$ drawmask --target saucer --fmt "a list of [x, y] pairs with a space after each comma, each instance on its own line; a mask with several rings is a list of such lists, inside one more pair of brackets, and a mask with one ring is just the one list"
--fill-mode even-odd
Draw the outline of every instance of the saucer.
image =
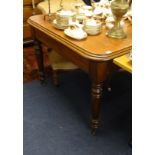
[[54, 19], [52, 23], [55, 28], [62, 30], [66, 29], [68, 26], [64, 26], [58, 25], [56, 19]]
[[73, 29], [73, 30], [69, 28], [68, 28], [64, 30], [65, 35], [66, 35], [72, 38], [77, 40], [81, 40], [87, 38], [87, 33], [81, 29], [80, 28], [76, 29]]

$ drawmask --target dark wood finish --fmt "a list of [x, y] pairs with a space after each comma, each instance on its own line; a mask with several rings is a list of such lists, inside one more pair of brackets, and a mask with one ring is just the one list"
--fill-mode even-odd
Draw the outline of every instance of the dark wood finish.
[[[55, 86], [59, 86], [60, 85], [59, 80], [59, 78], [58, 73], [59, 75], [58, 71], [60, 70], [54, 70], [52, 67], [52, 79], [53, 83]], [[53, 48], [48, 48], [48, 52], [53, 52], [52, 49]]]
[[53, 83], [55, 86], [59, 86], [60, 85], [59, 80], [58, 71], [56, 70], [52, 70], [52, 75], [53, 73], [52, 77], [53, 79]]
[[[58, 52], [62, 56], [71, 61], [84, 71], [89, 74], [92, 83], [91, 90], [92, 105], [91, 118], [91, 127], [94, 134], [96, 130], [100, 125], [100, 110], [102, 95], [102, 90], [108, 75], [111, 61], [114, 58], [130, 52], [132, 45], [132, 29], [131, 25], [127, 22], [125, 28], [128, 33], [128, 37], [125, 39], [118, 39], [108, 38], [105, 34], [107, 30], [103, 27], [102, 33], [96, 36], [88, 36], [88, 38], [80, 41], [74, 40], [64, 35], [63, 31], [58, 30], [52, 27], [52, 26], [48, 21], [44, 20], [44, 16], [37, 15], [29, 18], [28, 22], [32, 27], [34, 38], [40, 42], [44, 44], [50, 48], [52, 48]], [[43, 76], [43, 64], [41, 65], [39, 64], [40, 68], [40, 72]], [[37, 62], [43, 63], [42, 60]], [[41, 59], [41, 55], [37, 58]], [[40, 48], [36, 48], [37, 51]]]
[[[41, 13], [37, 8], [33, 8], [32, 1], [33, 0], [24, 0], [23, 3], [23, 43], [25, 44], [33, 42], [30, 28], [29, 24], [27, 23], [27, 19], [31, 16], [37, 14], [41, 14]], [[39, 2], [43, 1], [41, 0], [34, 0], [35, 7]]]
[[44, 67], [44, 63], [43, 59], [44, 61], [43, 54], [43, 53], [40, 41], [39, 42], [36, 38], [34, 41], [34, 46], [37, 59], [39, 71], [39, 75], [41, 83], [41, 84], [45, 83], [45, 77]]
[[100, 112], [101, 102], [103, 93], [102, 89], [103, 91], [103, 83], [106, 79], [107, 71], [107, 65], [106, 63], [102, 63], [98, 62], [99, 63], [93, 62], [90, 63], [90, 68], [89, 73], [92, 85], [91, 88], [92, 105], [92, 106], [91, 110], [92, 108], [91, 124], [92, 130], [93, 128], [92, 133], [94, 134], [96, 130], [100, 125]]

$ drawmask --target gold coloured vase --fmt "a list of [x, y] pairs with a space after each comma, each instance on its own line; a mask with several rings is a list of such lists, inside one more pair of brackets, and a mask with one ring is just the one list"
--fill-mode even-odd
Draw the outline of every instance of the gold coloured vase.
[[119, 39], [126, 38], [127, 34], [124, 31], [121, 25], [120, 26], [120, 22], [121, 20], [123, 15], [128, 11], [129, 5], [127, 1], [125, 0], [115, 0], [111, 2], [111, 9], [115, 19], [114, 27], [108, 31], [107, 36], [110, 37]]

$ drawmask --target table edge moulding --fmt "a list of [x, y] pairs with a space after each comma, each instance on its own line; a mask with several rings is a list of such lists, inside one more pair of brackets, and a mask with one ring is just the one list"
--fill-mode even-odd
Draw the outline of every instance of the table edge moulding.
[[[120, 45], [115, 43], [119, 42], [121, 44], [125, 41], [127, 42], [131, 40], [132, 36], [132, 28], [129, 23], [126, 24], [127, 28], [128, 28], [130, 33], [129, 33], [127, 38], [118, 40], [119, 39], [108, 38], [106, 35], [105, 37], [104, 31], [106, 33], [105, 27], [103, 30], [104, 32], [103, 32], [99, 35], [95, 36], [88, 36], [88, 38], [84, 40], [80, 41], [71, 39], [64, 35], [64, 37], [61, 37], [63, 36], [58, 34], [62, 33], [60, 34], [63, 34], [63, 32], [59, 30], [56, 30], [52, 25], [52, 24], [47, 21], [46, 22], [43, 18], [43, 15], [35, 15], [37, 16], [33, 16], [28, 19], [28, 23], [35, 27], [49, 36], [75, 51], [79, 54], [85, 57], [85, 58], [92, 59], [96, 61], [104, 61], [109, 60], [122, 55], [123, 54], [127, 54], [132, 48], [132, 42], [128, 43], [130, 44], [127, 43], [127, 47], [124, 47], [117, 50], [117, 47], [113, 47], [116, 48], [113, 50], [113, 48], [111, 47], [110, 46], [113, 46], [112, 44], [114, 43], [114, 45], [119, 46]], [[112, 50], [108, 50], [110, 49], [105, 50], [103, 47], [103, 51], [100, 43], [101, 51], [97, 51], [96, 53], [93, 53], [89, 47], [89, 49], [83, 48], [84, 47], [77, 45], [82, 42], [84, 43], [81, 45], [87, 44], [86, 40], [89, 40], [90, 38], [94, 41], [97, 40], [98, 42], [97, 38], [99, 38], [104, 39], [107, 38], [106, 40], [106, 45], [108, 42], [107, 43], [108, 39], [109, 41], [109, 47], [112, 48]], [[102, 41], [104, 46], [104, 40], [102, 40], [100, 41], [102, 44]], [[96, 45], [100, 45], [98, 44], [96, 43]], [[35, 22], [33, 21], [34, 19], [35, 21]], [[53, 31], [54, 29], [54, 32], [51, 32]], [[50, 31], [51, 29], [52, 31]], [[59, 33], [57, 33], [58, 31]], [[39, 24], [40, 23], [42, 24]], [[93, 38], [94, 37], [94, 40]]]

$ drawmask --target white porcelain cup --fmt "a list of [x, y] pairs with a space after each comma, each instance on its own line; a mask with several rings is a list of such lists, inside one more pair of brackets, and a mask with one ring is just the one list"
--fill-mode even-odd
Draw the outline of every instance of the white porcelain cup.
[[88, 19], [87, 21], [86, 19], [84, 26], [84, 30], [90, 35], [95, 35], [100, 33], [102, 29], [102, 23], [99, 21], [97, 21], [93, 19]]
[[62, 26], [69, 26], [70, 19], [71, 20], [72, 20], [75, 14], [75, 13], [69, 10], [61, 10], [57, 12], [56, 13], [56, 17], [57, 25]]

